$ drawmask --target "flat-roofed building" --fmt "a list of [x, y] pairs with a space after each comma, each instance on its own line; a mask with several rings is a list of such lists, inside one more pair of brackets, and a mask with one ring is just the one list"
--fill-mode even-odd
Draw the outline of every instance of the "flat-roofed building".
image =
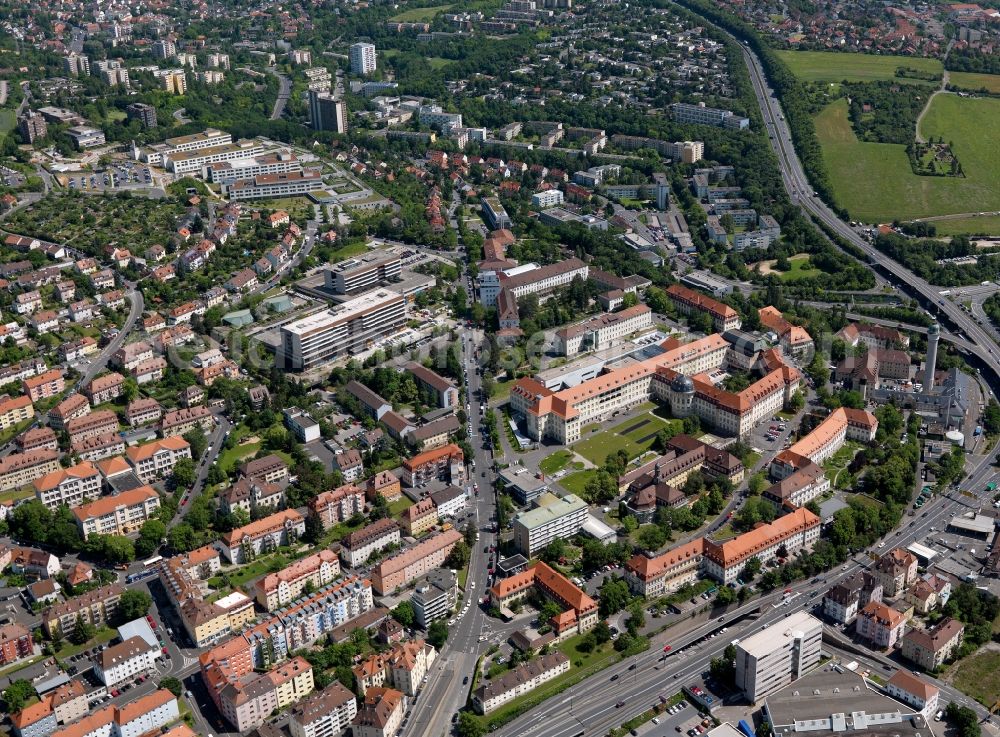
[[736, 686], [751, 703], [755, 703], [767, 695], [784, 687], [801, 677], [820, 662], [822, 643], [822, 622], [806, 612], [795, 612], [767, 630], [758, 632], [736, 643]]
[[436, 569], [429, 574], [424, 582], [419, 583], [409, 599], [414, 611], [416, 624], [423, 629], [427, 629], [433, 621], [447, 619], [457, 606], [458, 596], [457, 577], [452, 571], [445, 569]]
[[239, 179], [230, 184], [222, 184], [223, 193], [231, 200], [248, 200], [302, 196], [322, 189], [325, 186], [321, 172], [310, 170], [267, 174], [259, 174], [249, 179]]
[[267, 174], [277, 174], [302, 171], [302, 167], [300, 162], [293, 152], [283, 150], [274, 154], [270, 154], [249, 158], [239, 159], [209, 164], [203, 168], [202, 173], [207, 182], [229, 184], [242, 179], [250, 179], [258, 175]]
[[217, 163], [232, 161], [258, 156], [264, 153], [263, 146], [257, 141], [243, 140], [235, 143], [226, 143], [184, 151], [176, 149], [164, 152], [162, 158], [162, 166], [168, 171], [178, 175], [193, 173], [200, 174], [204, 167]]
[[324, 271], [325, 288], [337, 294], [346, 295], [359, 293], [398, 280], [401, 275], [401, 258], [397, 255], [380, 252], [358, 257], [334, 264]]
[[102, 497], [90, 503], [81, 505], [73, 510], [81, 534], [85, 540], [92, 534], [103, 534], [125, 535], [138, 531], [146, 521], [155, 517], [160, 507], [160, 496], [151, 486], [141, 486], [115, 495]]
[[345, 355], [357, 353], [369, 348], [372, 343], [393, 333], [405, 324], [406, 318], [405, 298], [390, 289], [379, 288], [342, 304], [337, 308], [320, 312], [282, 326], [280, 332], [280, 343], [277, 351], [278, 359], [285, 368], [298, 371], [312, 368]]
[[567, 539], [578, 533], [587, 519], [589, 511], [588, 504], [572, 493], [560, 498], [547, 494], [536, 500], [537, 508], [517, 514], [513, 521], [514, 539], [517, 550], [530, 558], [555, 539]]

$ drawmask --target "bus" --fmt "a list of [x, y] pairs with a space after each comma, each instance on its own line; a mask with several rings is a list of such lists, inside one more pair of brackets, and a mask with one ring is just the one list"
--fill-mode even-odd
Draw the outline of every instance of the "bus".
[[163, 560], [162, 556], [157, 555], [143, 562], [144, 569], [148, 569], [158, 564]]
[[738, 727], [739, 731], [743, 733], [747, 737], [756, 737], [756, 736], [750, 724], [744, 720], [740, 719], [738, 723]]
[[986, 487], [986, 492], [994, 492], [997, 488], [998, 485], [997, 482], [990, 482]]

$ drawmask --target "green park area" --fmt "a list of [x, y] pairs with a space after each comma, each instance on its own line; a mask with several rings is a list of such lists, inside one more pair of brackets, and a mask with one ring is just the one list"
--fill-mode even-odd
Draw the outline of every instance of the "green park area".
[[915, 70], [920, 74], [941, 76], [943, 69], [942, 63], [937, 59], [896, 56], [878, 56], [850, 53], [802, 51], [785, 51], [776, 52], [797, 78], [807, 82], [862, 82], [892, 80], [903, 83], [925, 84], [932, 85], [932, 81], [897, 75], [897, 70], [904, 67]]
[[960, 661], [952, 675], [953, 685], [962, 692], [972, 697], [982, 704], [992, 707], [1000, 697], [1000, 652], [993, 650], [985, 650], [973, 656]]
[[870, 223], [1000, 209], [1000, 149], [994, 145], [1000, 134], [1000, 100], [985, 98], [963, 98], [949, 94], [941, 94], [935, 97], [922, 122], [921, 131], [925, 136], [941, 137], [951, 143], [964, 171], [965, 177], [940, 177], [918, 176], [913, 173], [903, 145], [860, 142], [855, 135], [848, 118], [847, 100], [841, 98], [824, 108], [816, 118], [816, 132], [823, 149], [826, 165], [839, 205], [847, 209], [851, 217]]
[[14, 129], [16, 125], [16, 118], [15, 111], [11, 109], [0, 109], [0, 134], [6, 133]]
[[597, 469], [587, 469], [570, 473], [559, 480], [559, 484], [568, 491], [578, 496], [582, 497], [588, 483], [597, 473]]
[[976, 216], [974, 217], [932, 221], [935, 227], [938, 236], [947, 236], [967, 234], [991, 234], [1000, 233], [1000, 216], [990, 214], [982, 217]]
[[573, 452], [568, 450], [560, 450], [553, 453], [542, 460], [539, 465], [539, 469], [544, 473], [551, 475], [569, 466], [573, 460], [574, 456]]
[[434, 19], [436, 15], [447, 11], [454, 6], [450, 4], [439, 5], [426, 7], [416, 7], [405, 10], [391, 17], [389, 21], [396, 22], [429, 22]]
[[993, 94], [1000, 94], [1000, 75], [965, 72], [949, 72], [949, 84], [964, 89], [976, 91], [984, 89]]
[[608, 430], [590, 434], [573, 446], [574, 451], [596, 465], [602, 465], [608, 455], [622, 449], [626, 450], [630, 458], [635, 458], [650, 448], [661, 430], [671, 427], [674, 434], [681, 432], [681, 422], [677, 420], [667, 420], [650, 413], [644, 413], [624, 422]]

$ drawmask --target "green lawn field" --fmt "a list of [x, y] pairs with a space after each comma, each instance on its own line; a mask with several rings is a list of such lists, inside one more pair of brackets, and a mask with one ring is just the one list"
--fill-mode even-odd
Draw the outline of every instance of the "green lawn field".
[[650, 413], [646, 413], [624, 422], [608, 430], [590, 435], [572, 446], [577, 453], [596, 465], [601, 465], [605, 462], [607, 455], [621, 449], [625, 449], [631, 458], [635, 458], [650, 448], [655, 440], [656, 434], [664, 428], [672, 427], [674, 433], [680, 432], [681, 420], [665, 420]]
[[1000, 151], [993, 145], [1000, 135], [1000, 100], [985, 98], [970, 99], [943, 93], [935, 97], [922, 123], [924, 136], [943, 136], [945, 141], [951, 141], [966, 174], [965, 178], [919, 177], [913, 174], [903, 145], [858, 142], [847, 117], [847, 100], [840, 99], [826, 107], [815, 119], [816, 129], [838, 203], [848, 210], [851, 217], [871, 223], [911, 219], [936, 215], [1000, 209]]
[[960, 72], [949, 72], [949, 83], [958, 87], [977, 91], [985, 87], [990, 93], [1000, 94], [1000, 75]]
[[886, 80], [893, 80], [903, 83], [934, 85], [929, 81], [895, 76], [896, 68], [907, 67], [920, 71], [942, 75], [943, 67], [939, 60], [933, 59], [898, 56], [879, 56], [849, 53], [781, 50], [776, 52], [794, 74], [805, 82], [860, 82]]
[[783, 282], [792, 282], [804, 279], [814, 278], [824, 273], [811, 264], [807, 254], [798, 254], [790, 258], [791, 269], [785, 272], [776, 272], [779, 278]]
[[438, 13], [445, 12], [454, 6], [451, 4], [440, 5], [427, 7], [412, 8], [404, 11], [390, 18], [394, 22], [430, 22]]
[[1000, 216], [990, 215], [991, 216], [965, 218], [950, 220], [940, 220], [932, 221], [939, 236], [990, 234], [1000, 233]]
[[0, 109], [0, 134], [6, 133], [12, 130], [16, 127], [16, 115], [14, 110], [8, 109]]

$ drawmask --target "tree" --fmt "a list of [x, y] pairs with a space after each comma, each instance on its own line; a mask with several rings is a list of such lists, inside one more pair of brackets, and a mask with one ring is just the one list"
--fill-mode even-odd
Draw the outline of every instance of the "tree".
[[609, 626], [606, 621], [600, 620], [592, 631], [597, 644], [603, 644], [611, 640], [612, 635]]
[[147, 614], [152, 603], [150, 595], [141, 589], [126, 589], [121, 596], [118, 607], [117, 618], [123, 623], [129, 622], [143, 617]]
[[176, 553], [181, 553], [189, 551], [197, 547], [198, 541], [198, 537], [194, 529], [187, 522], [181, 522], [168, 531], [168, 543], [170, 548]]
[[6, 706], [6, 710], [8, 714], [21, 710], [29, 700], [35, 697], [36, 693], [34, 688], [30, 681], [23, 679], [17, 679], [11, 683], [3, 693], [3, 698]]
[[203, 430], [199, 427], [196, 427], [182, 435], [183, 439], [189, 443], [191, 452], [192, 459], [197, 460], [201, 458], [207, 450], [208, 442]]
[[471, 554], [470, 548], [463, 540], [459, 540], [449, 553], [445, 561], [446, 567], [456, 570], [460, 570], [468, 564]]
[[130, 377], [125, 379], [123, 387], [123, 397], [126, 402], [130, 403], [138, 397], [139, 391], [137, 381], [133, 378]]
[[318, 543], [322, 536], [324, 531], [321, 518], [315, 512], [311, 512], [306, 516], [305, 527], [305, 531], [303, 537], [304, 541], [314, 544]]
[[175, 677], [169, 676], [164, 678], [160, 681], [159, 688], [168, 690], [176, 697], [180, 697], [184, 689], [181, 681]]
[[427, 641], [436, 649], [440, 650], [447, 640], [448, 636], [448, 628], [446, 623], [442, 620], [435, 620], [429, 627], [427, 633]]
[[760, 571], [762, 567], [761, 561], [755, 556], [747, 560], [747, 561], [743, 570], [743, 578], [748, 581], [753, 579]]
[[603, 619], [624, 609], [629, 603], [631, 596], [627, 585], [624, 580], [616, 578], [609, 578], [604, 580], [599, 591], [600, 607], [600, 615]]
[[660, 527], [656, 525], [647, 525], [640, 530], [637, 536], [637, 543], [644, 549], [650, 551], [656, 551], [666, 543], [667, 539], [665, 531]]
[[736, 592], [728, 586], [722, 586], [719, 590], [716, 596], [715, 603], [719, 606], [726, 606], [737, 600]]
[[544, 547], [539, 555], [542, 561], [549, 563], [558, 562], [566, 554], [566, 546], [565, 541], [561, 538], [555, 538]]
[[175, 485], [179, 488], [187, 489], [193, 486], [196, 477], [194, 461], [190, 458], [182, 458], [175, 463], [173, 468], [172, 475]]
[[481, 720], [474, 714], [468, 711], [461, 711], [458, 716], [457, 731], [461, 737], [484, 737], [486, 730], [485, 726]]
[[415, 613], [412, 604], [408, 601], [403, 600], [392, 611], [392, 616], [402, 625], [407, 628], [412, 627], [415, 620]]
[[135, 554], [141, 558], [147, 558], [158, 548], [165, 537], [166, 533], [166, 527], [161, 521], [154, 519], [146, 521], [141, 528], [139, 536], [135, 543]]
[[645, 614], [642, 601], [636, 600], [631, 603], [629, 607], [629, 617], [626, 622], [626, 626], [629, 632], [634, 635], [645, 625]]
[[74, 629], [70, 636], [70, 640], [73, 644], [82, 645], [86, 643], [96, 635], [96, 629], [91, 623], [87, 622], [78, 613], [75, 624]]
[[756, 496], [760, 495], [767, 486], [767, 479], [762, 471], [752, 475], [748, 482], [748, 490], [752, 495]]

